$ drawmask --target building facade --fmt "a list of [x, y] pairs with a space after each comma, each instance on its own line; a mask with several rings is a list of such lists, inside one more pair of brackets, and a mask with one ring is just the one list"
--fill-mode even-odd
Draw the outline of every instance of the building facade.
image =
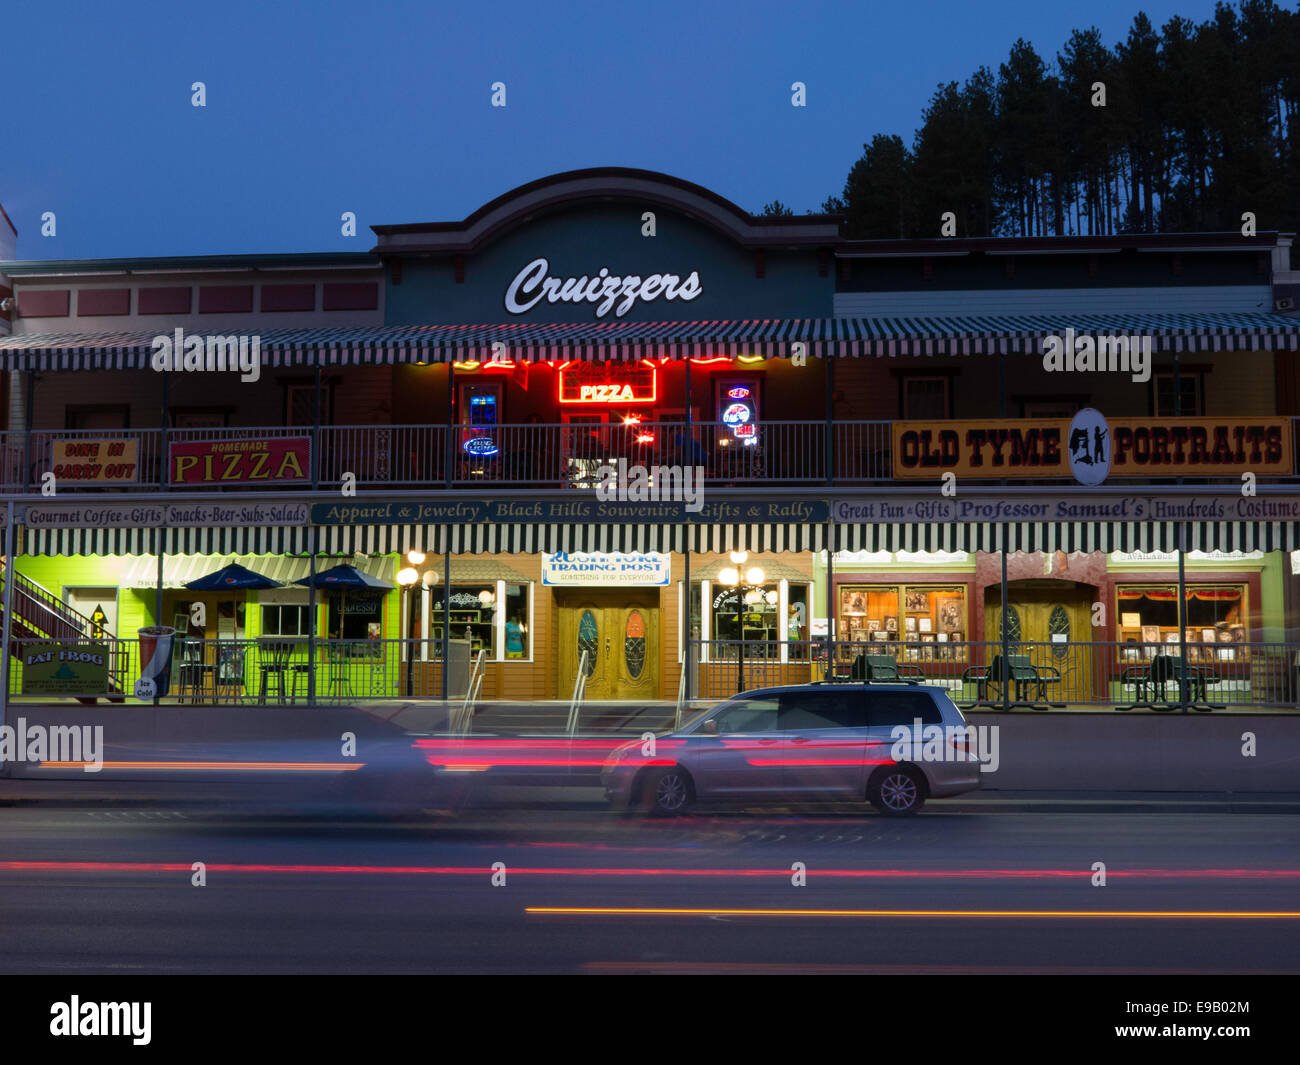
[[[182, 636], [170, 695], [195, 700], [357, 699], [461, 694], [474, 673], [481, 699], [568, 700], [580, 684], [589, 700], [669, 700], [850, 671], [861, 656], [886, 656], [969, 700], [985, 698], [991, 659], [1021, 653], [1052, 684], [1021, 700], [1083, 706], [1149, 702], [1151, 662], [1175, 656], [1187, 671], [1180, 699], [1244, 708], [1295, 706], [1300, 637], [1293, 558], [1300, 515], [1294, 423], [1300, 404], [1290, 236], [1281, 234], [846, 242], [834, 217], [756, 218], [703, 188], [652, 172], [601, 168], [558, 175], [512, 190], [462, 221], [381, 226], [368, 253], [54, 262], [20, 261], [0, 246], [5, 488], [12, 505], [5, 608], [11, 694], [134, 697], [139, 629], [164, 624]], [[103, 690], [51, 687], [32, 650], [79, 641], [111, 648]], [[265, 586], [187, 587], [233, 562]], [[323, 574], [339, 564], [351, 574], [333, 586]]]

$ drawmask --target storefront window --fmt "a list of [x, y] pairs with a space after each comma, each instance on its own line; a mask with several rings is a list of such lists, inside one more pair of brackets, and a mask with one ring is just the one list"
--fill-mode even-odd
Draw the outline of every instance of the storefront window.
[[380, 641], [383, 637], [383, 598], [381, 594], [355, 592], [345, 595], [341, 594], [329, 596], [327, 616], [327, 632], [330, 639], [359, 642], [346, 645], [345, 654], [357, 657], [367, 657], [378, 652], [378, 647], [368, 648], [365, 641]]
[[863, 648], [843, 647], [845, 656], [872, 650], [883, 653], [902, 654], [905, 660], [965, 660], [966, 648], [952, 646], [970, 639], [965, 585], [911, 585], [845, 584], [838, 587], [837, 620], [838, 639], [843, 642], [883, 646]]
[[[495, 637], [497, 600], [497, 585], [493, 582], [467, 585], [453, 585], [450, 594], [450, 639], [462, 639], [470, 641], [471, 655], [475, 656], [482, 650], [487, 650], [489, 658], [497, 658]], [[435, 589], [431, 611], [431, 630], [434, 640], [442, 640], [444, 628], [444, 596]]]
[[1191, 661], [1235, 661], [1248, 656], [1249, 636], [1246, 586], [1241, 584], [1191, 584], [1186, 587], [1185, 632], [1179, 630], [1177, 584], [1116, 585], [1118, 616], [1120, 620], [1119, 639], [1125, 645], [1124, 658], [1150, 658], [1163, 653], [1178, 654], [1183, 640], [1188, 644], [1188, 656]]
[[[715, 641], [745, 641], [747, 657], [779, 657], [782, 642], [808, 640], [808, 616], [809, 588], [808, 584], [789, 584], [787, 609], [782, 617], [779, 581], [759, 586], [743, 586], [738, 589], [715, 583], [710, 584], [710, 630], [708, 638]], [[691, 628], [696, 633], [700, 624], [700, 584], [694, 584], [691, 599]], [[789, 646], [788, 657], [807, 657], [807, 646]], [[720, 648], [713, 655], [720, 656], [732, 653]]]
[[506, 584], [504, 609], [505, 617], [505, 659], [530, 659], [532, 654], [531, 647], [529, 584]]
[[262, 605], [262, 634], [269, 636], [309, 636], [310, 616], [310, 609], [308, 605]]

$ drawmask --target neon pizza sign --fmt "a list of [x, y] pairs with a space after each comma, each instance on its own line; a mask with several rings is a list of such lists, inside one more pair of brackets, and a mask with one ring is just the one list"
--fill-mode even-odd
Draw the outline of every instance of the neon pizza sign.
[[605, 405], [655, 402], [657, 398], [657, 367], [647, 359], [637, 365], [574, 362], [562, 363], [558, 368], [559, 402], [563, 404]]

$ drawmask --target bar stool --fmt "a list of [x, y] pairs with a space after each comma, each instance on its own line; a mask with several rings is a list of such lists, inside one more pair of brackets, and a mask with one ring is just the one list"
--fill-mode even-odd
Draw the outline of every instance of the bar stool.
[[259, 703], [267, 703], [270, 690], [274, 685], [280, 703], [286, 702], [285, 677], [290, 645], [282, 642], [265, 642], [259, 644], [259, 684], [258, 699]]

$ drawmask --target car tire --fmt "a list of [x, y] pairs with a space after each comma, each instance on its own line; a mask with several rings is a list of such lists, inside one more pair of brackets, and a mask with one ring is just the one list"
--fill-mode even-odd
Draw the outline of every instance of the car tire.
[[926, 790], [924, 778], [914, 769], [904, 766], [889, 766], [878, 771], [873, 777], [868, 787], [868, 800], [877, 811], [886, 816], [910, 816], [918, 813], [925, 804]]
[[641, 804], [651, 816], [666, 817], [677, 816], [686, 813], [693, 806], [695, 799], [694, 784], [689, 774], [679, 766], [670, 766], [648, 773], [642, 780], [640, 792]]

